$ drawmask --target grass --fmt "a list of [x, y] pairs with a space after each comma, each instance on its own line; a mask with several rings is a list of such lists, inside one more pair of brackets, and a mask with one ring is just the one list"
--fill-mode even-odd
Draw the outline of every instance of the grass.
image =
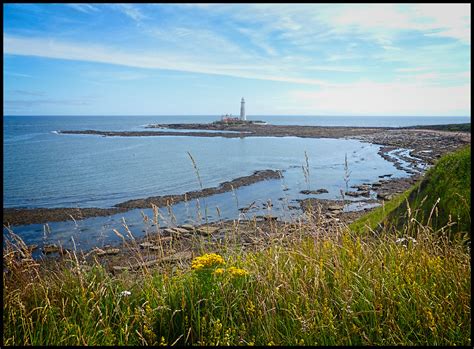
[[368, 229], [373, 231], [378, 230], [382, 228], [387, 228], [391, 222], [387, 218], [390, 214], [406, 201], [410, 194], [417, 187], [412, 187], [401, 194], [397, 195], [390, 200], [382, 203], [382, 206], [380, 206], [371, 211], [349, 225], [351, 229], [356, 232], [362, 232]]
[[[290, 234], [285, 226], [278, 229], [278, 239], [269, 242], [269, 247], [252, 252], [244, 252], [240, 246], [205, 245], [201, 257], [179, 267], [169, 265], [155, 270], [143, 268], [137, 273], [127, 272], [112, 276], [98, 263], [89, 268], [73, 253], [62, 262], [47, 266], [36, 263], [20, 239], [4, 248], [3, 299], [3, 345], [416, 345], [471, 345], [471, 287], [470, 246], [462, 235], [449, 236], [448, 231], [432, 225], [433, 220], [424, 223], [409, 219], [403, 229], [394, 230], [387, 224], [379, 224], [411, 197], [418, 187], [388, 202], [353, 226], [322, 231], [318, 217], [309, 215], [307, 221]], [[439, 169], [453, 168], [453, 161], [442, 158], [430, 176], [436, 177]], [[380, 226], [377, 234], [366, 226]], [[465, 219], [463, 215], [451, 216], [456, 219]], [[470, 224], [470, 219], [459, 224]]]
[[[416, 189], [411, 192], [408, 202], [412, 210], [418, 211], [417, 220], [423, 224], [428, 224], [436, 230], [454, 224], [450, 229], [453, 232], [466, 232], [470, 233], [471, 219], [470, 215], [471, 199], [471, 148], [470, 145], [458, 151], [444, 156], [437, 162], [436, 166], [428, 170], [424, 178]], [[407, 204], [401, 206], [399, 211], [404, 212], [409, 212]], [[391, 219], [406, 220], [406, 216], [402, 215], [401, 219], [395, 216]]]
[[407, 230], [406, 223], [412, 220], [424, 225], [428, 225], [434, 230], [446, 230], [452, 233], [470, 233], [471, 219], [470, 215], [471, 199], [471, 147], [467, 146], [455, 152], [445, 155], [437, 162], [435, 166], [429, 169], [421, 181], [403, 193], [398, 195], [391, 200], [349, 225], [355, 231], [362, 231], [368, 228], [375, 231], [384, 227], [385, 231], [390, 228], [400, 231]]
[[[11, 275], [4, 275], [3, 341], [5, 345], [151, 345], [166, 344], [193, 345], [426, 345], [469, 345], [471, 325], [470, 312], [470, 253], [461, 241], [451, 241], [434, 235], [431, 229], [417, 226], [416, 242], [401, 244], [392, 233], [376, 237], [343, 230], [318, 238], [307, 236], [309, 225], [298, 239], [294, 237], [284, 246], [276, 245], [257, 253], [222, 253], [226, 265], [215, 264], [196, 269], [190, 267], [176, 270], [144, 271], [139, 276], [126, 273], [116, 276], [108, 274], [100, 264], [89, 270], [83, 270], [80, 263], [71, 258], [70, 263], [46, 274], [33, 272], [38, 267], [22, 268], [22, 273], [31, 272], [30, 278], [25, 275], [12, 282]], [[239, 275], [232, 270], [244, 270]], [[21, 272], [10, 267], [11, 272]]]
[[406, 127], [404, 128], [421, 129], [430, 129], [443, 131], [460, 132], [471, 132], [471, 123], [462, 123], [460, 124], [456, 124], [434, 125], [422, 125], [416, 126]]

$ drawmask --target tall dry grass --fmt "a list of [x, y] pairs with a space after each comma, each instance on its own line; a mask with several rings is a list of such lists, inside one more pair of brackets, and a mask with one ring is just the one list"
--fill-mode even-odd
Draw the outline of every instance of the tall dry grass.
[[288, 231], [290, 226], [277, 226], [266, 247], [253, 252], [243, 252], [241, 246], [204, 244], [201, 254], [216, 252], [226, 263], [210, 263], [194, 269], [184, 262], [181, 267], [143, 268], [134, 273], [126, 271], [118, 275], [109, 274], [98, 262], [87, 269], [75, 253], [45, 271], [31, 257], [31, 253], [18, 237], [4, 249], [3, 298], [3, 342], [7, 345], [241, 345], [470, 345], [471, 322], [470, 311], [470, 260], [469, 245], [463, 240], [434, 235], [431, 229], [414, 222], [409, 235], [356, 233], [342, 226], [322, 232], [319, 219], [310, 215], [306, 221]]

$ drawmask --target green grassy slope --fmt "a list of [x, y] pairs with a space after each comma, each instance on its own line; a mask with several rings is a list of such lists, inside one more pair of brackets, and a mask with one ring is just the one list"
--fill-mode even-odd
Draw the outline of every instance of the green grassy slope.
[[471, 123], [464, 123], [462, 124], [457, 124], [435, 125], [419, 125], [415, 126], [405, 127], [403, 128], [412, 129], [429, 129], [445, 131], [460, 132], [471, 132]]
[[453, 232], [470, 232], [471, 222], [470, 212], [471, 196], [471, 150], [469, 146], [452, 153], [448, 154], [439, 159], [435, 166], [428, 171], [421, 182], [404, 193], [387, 202], [382, 206], [352, 224], [351, 228], [356, 231], [361, 231], [367, 226], [373, 229], [391, 225], [399, 229], [405, 225], [409, 219], [414, 219], [424, 225], [430, 225], [434, 231], [450, 225], [449, 230]]

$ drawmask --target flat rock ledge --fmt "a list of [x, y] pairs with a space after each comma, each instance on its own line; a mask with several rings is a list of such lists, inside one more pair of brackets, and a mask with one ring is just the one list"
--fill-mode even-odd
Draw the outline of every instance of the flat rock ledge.
[[173, 195], [157, 196], [141, 199], [130, 200], [116, 205], [111, 208], [39, 208], [35, 209], [11, 208], [4, 208], [3, 213], [3, 224], [9, 226], [32, 224], [40, 224], [50, 222], [60, 221], [79, 220], [91, 217], [103, 216], [107, 216], [125, 212], [134, 209], [150, 209], [154, 205], [159, 207], [163, 207], [181, 202], [231, 191], [237, 188], [253, 184], [263, 180], [278, 179], [282, 177], [282, 171], [269, 169], [256, 171], [250, 175], [241, 177], [221, 183], [218, 187], [205, 188], [201, 190], [191, 191], [183, 194]]
[[[334, 200], [311, 198], [304, 199], [300, 201], [300, 205], [303, 211], [324, 217], [326, 221], [339, 222], [348, 224], [360, 217], [366, 212], [372, 210], [374, 207], [368, 207], [358, 211], [344, 212], [344, 208], [346, 204], [360, 203], [367, 204], [372, 204], [376, 203], [380, 204], [384, 201], [390, 200], [395, 196], [402, 193], [407, 190], [423, 177], [420, 175], [413, 175], [410, 177], [404, 178], [382, 179], [373, 183], [366, 183], [352, 187], [364, 190], [350, 193], [357, 194], [352, 196], [359, 196], [361, 192], [363, 196], [370, 196], [364, 194], [374, 192], [376, 199], [369, 198], [359, 201], [345, 200]], [[351, 196], [346, 192], [346, 195]]]

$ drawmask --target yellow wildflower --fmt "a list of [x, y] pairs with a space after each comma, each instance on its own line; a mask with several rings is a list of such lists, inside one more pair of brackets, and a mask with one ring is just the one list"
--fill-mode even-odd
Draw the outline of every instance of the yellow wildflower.
[[225, 264], [223, 257], [214, 253], [209, 253], [211, 254], [205, 254], [202, 256], [196, 257], [192, 262], [192, 269], [198, 270], [207, 267], [211, 267]]
[[165, 339], [164, 336], [162, 336], [160, 342], [159, 346], [160, 345], [161, 346], [167, 346], [168, 344]]
[[215, 275], [222, 275], [225, 271], [226, 270], [222, 268], [218, 268], [212, 273]]
[[234, 276], [244, 276], [249, 274], [249, 272], [244, 269], [234, 267], [230, 267], [228, 270], [231, 275]]
[[436, 325], [434, 317], [431, 311], [432, 310], [427, 310], [429, 311], [425, 311], [425, 312], [428, 322], [429, 327], [432, 332], [436, 332]]
[[194, 263], [194, 260], [192, 264], [192, 269], [201, 269], [205, 267], [205, 265], [201, 263]]
[[255, 308], [256, 308], [252, 301], [252, 300], [249, 299], [247, 302], [247, 306], [246, 309], [248, 314], [251, 315], [255, 312]]

